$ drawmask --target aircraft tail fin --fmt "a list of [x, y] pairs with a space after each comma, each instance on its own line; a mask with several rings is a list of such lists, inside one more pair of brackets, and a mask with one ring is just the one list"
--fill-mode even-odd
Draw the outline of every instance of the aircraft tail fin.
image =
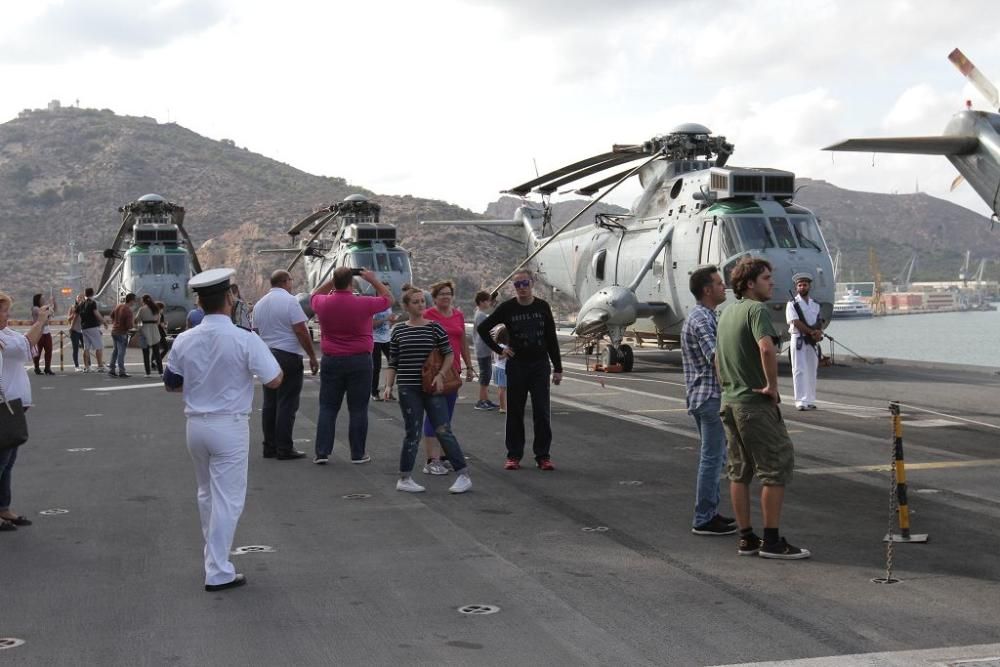
[[891, 153], [937, 155], [966, 155], [975, 151], [979, 144], [978, 138], [969, 136], [931, 136], [923, 137], [875, 138], [850, 139], [824, 148], [823, 150], [835, 151]]

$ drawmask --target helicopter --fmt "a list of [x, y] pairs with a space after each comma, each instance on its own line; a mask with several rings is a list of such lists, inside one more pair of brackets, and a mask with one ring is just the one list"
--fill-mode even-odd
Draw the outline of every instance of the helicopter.
[[[404, 284], [413, 283], [409, 252], [398, 245], [396, 225], [379, 222], [381, 206], [360, 194], [352, 194], [340, 202], [319, 208], [286, 231], [299, 246], [292, 248], [259, 250], [258, 253], [296, 253], [286, 269], [290, 272], [303, 260], [308, 292], [296, 296], [308, 316], [312, 316], [309, 300], [310, 293], [331, 278], [334, 270], [340, 266], [371, 269], [390, 290], [396, 299], [400, 298]], [[374, 289], [366, 281], [355, 281], [360, 294], [374, 295]], [[298, 239], [303, 232], [309, 232], [305, 238]]]
[[[971, 109], [972, 103], [968, 100], [966, 109], [955, 114], [946, 126], [942, 136], [885, 138], [860, 138], [850, 139], [827, 147], [822, 150], [837, 151], [944, 155], [960, 173], [951, 184], [951, 191], [967, 180], [975, 191], [991, 209], [991, 217], [995, 223], [1000, 217], [1000, 114]], [[995, 87], [957, 47], [947, 57], [988, 101], [995, 108], [1000, 108], [1000, 95]]]
[[164, 313], [168, 332], [176, 332], [183, 329], [188, 311], [194, 307], [194, 299], [188, 287], [188, 278], [202, 270], [189, 235], [183, 225], [186, 209], [155, 194], [148, 194], [118, 209], [122, 216], [122, 221], [111, 248], [105, 249], [102, 254], [106, 260], [96, 297], [101, 303], [112, 307], [121, 302], [128, 293], [149, 294], [154, 300], [163, 302], [166, 308]]
[[[831, 256], [814, 214], [793, 202], [795, 177], [790, 171], [726, 166], [735, 147], [703, 125], [688, 122], [639, 145], [615, 145], [612, 150], [547, 173], [502, 192], [526, 198], [531, 192], [542, 196], [541, 206], [526, 200], [510, 220], [482, 221], [425, 221], [421, 224], [452, 224], [519, 227], [524, 231], [526, 257], [515, 270], [526, 267], [551, 288], [574, 296], [580, 305], [574, 331], [589, 346], [609, 339], [601, 354], [604, 367], [619, 365], [626, 373], [634, 367], [634, 350], [623, 341], [628, 331], [637, 341], [653, 338], [661, 349], [677, 348], [684, 319], [696, 302], [688, 288], [689, 275], [700, 265], [718, 265], [728, 287], [734, 264], [747, 255], [768, 259], [774, 268], [774, 298], [766, 305], [777, 330], [786, 332], [785, 309], [794, 274], [804, 270], [814, 275], [812, 297], [820, 302], [823, 322], [831, 319], [835, 288]], [[614, 188], [636, 175], [643, 189], [627, 214], [596, 214], [592, 224], [562, 233]], [[604, 187], [609, 187], [557, 230], [552, 230], [550, 197], [563, 186], [593, 177], [598, 179], [574, 190], [576, 194], [591, 197]], [[620, 171], [615, 168], [641, 160], [641, 164]], [[496, 294], [513, 272], [497, 286]]]

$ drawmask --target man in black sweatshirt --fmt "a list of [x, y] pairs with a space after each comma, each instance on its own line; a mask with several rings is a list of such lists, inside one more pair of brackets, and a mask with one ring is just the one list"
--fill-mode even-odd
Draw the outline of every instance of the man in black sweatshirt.
[[[553, 384], [560, 384], [562, 377], [561, 357], [552, 312], [547, 302], [532, 295], [533, 276], [524, 268], [512, 275], [516, 297], [500, 304], [477, 328], [477, 332], [486, 344], [498, 354], [506, 357], [507, 391], [506, 441], [507, 453], [506, 470], [518, 470], [525, 446], [524, 412], [529, 393], [532, 401], [534, 434], [533, 449], [537, 466], [544, 471], [555, 470], [550, 458], [551, 439], [549, 373]], [[499, 346], [490, 334], [497, 325], [504, 325], [509, 335], [510, 346]]]

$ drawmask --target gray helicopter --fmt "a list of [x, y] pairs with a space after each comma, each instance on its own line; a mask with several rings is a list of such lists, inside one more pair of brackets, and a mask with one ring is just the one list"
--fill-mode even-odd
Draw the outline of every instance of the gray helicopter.
[[[965, 179], [991, 209], [994, 222], [1000, 217], [1000, 114], [990, 112], [971, 110], [971, 100], [967, 109], [956, 113], [950, 120], [941, 136], [885, 138], [862, 138], [850, 139], [827, 147], [823, 150], [838, 151], [944, 155], [961, 174], [952, 182], [952, 191]], [[988, 101], [993, 108], [1000, 108], [1000, 96], [995, 86], [956, 48], [947, 57]]]
[[96, 298], [108, 308], [120, 303], [128, 293], [149, 294], [154, 300], [165, 303], [165, 316], [168, 332], [183, 330], [187, 314], [194, 306], [194, 298], [188, 287], [188, 278], [202, 270], [190, 238], [183, 224], [186, 209], [155, 194], [148, 194], [119, 208], [122, 221], [111, 247], [102, 252], [106, 260]]
[[[436, 221], [421, 224], [468, 224], [480, 226], [515, 226], [524, 229], [527, 257], [518, 267], [527, 266], [547, 285], [575, 297], [581, 305], [573, 333], [593, 343], [606, 338], [610, 341], [602, 353], [605, 366], [620, 364], [624, 372], [633, 369], [634, 350], [623, 342], [627, 332], [638, 339], [652, 338], [662, 349], [678, 347], [682, 323], [695, 302], [687, 286], [690, 273], [700, 265], [719, 265], [727, 284], [736, 261], [748, 255], [766, 258], [774, 267], [775, 290], [768, 307], [778, 331], [786, 331], [785, 308], [795, 272], [806, 271], [814, 275], [812, 297], [820, 302], [824, 322], [831, 319], [835, 288], [831, 257], [815, 215], [794, 203], [794, 174], [786, 171], [726, 166], [734, 147], [702, 125], [689, 123], [639, 145], [615, 145], [612, 150], [543, 175], [504, 192], [524, 197], [533, 192], [542, 196], [542, 207], [525, 202], [510, 221]], [[638, 176], [643, 191], [627, 215], [596, 214], [592, 225], [563, 232], [599, 200], [632, 176]], [[598, 179], [574, 190], [585, 197], [609, 187], [558, 230], [552, 231], [549, 197], [563, 186], [591, 178]], [[619, 171], [619, 167], [642, 160], [641, 164]]]
[[[297, 296], [309, 316], [313, 315], [307, 303], [311, 292], [330, 279], [335, 269], [342, 266], [373, 271], [381, 281], [389, 287], [395, 298], [400, 298], [403, 284], [413, 283], [409, 252], [398, 245], [396, 225], [380, 222], [381, 207], [360, 194], [352, 194], [340, 202], [319, 208], [286, 231], [299, 246], [292, 248], [260, 250], [259, 253], [296, 253], [286, 269], [292, 271], [303, 260], [308, 292]], [[374, 295], [374, 290], [367, 282], [359, 280], [356, 285], [362, 294]], [[308, 233], [305, 238], [298, 238], [304, 232]]]

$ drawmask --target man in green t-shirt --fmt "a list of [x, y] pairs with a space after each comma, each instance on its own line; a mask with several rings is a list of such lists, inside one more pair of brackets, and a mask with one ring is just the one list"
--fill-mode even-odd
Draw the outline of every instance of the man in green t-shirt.
[[[777, 381], [777, 343], [780, 339], [772, 323], [766, 304], [773, 292], [772, 267], [765, 259], [745, 257], [733, 269], [730, 281], [738, 301], [723, 310], [718, 322], [716, 364], [722, 388], [722, 419], [726, 431], [731, 499], [740, 531], [738, 554], [780, 559], [802, 559], [811, 556], [808, 550], [795, 547], [779, 536], [779, 525], [785, 487], [791, 478], [794, 461], [793, 446], [779, 410], [780, 397]], [[764, 526], [763, 542], [753, 531], [750, 521], [750, 502], [749, 485], [755, 473], [762, 485], [761, 503]]]

